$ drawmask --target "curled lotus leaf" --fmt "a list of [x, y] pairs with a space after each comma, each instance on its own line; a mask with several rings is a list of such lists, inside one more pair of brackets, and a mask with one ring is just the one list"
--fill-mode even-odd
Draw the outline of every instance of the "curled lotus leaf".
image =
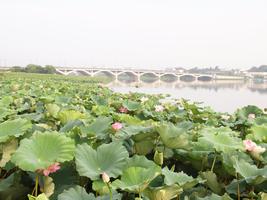
[[85, 114], [82, 113], [78, 111], [74, 110], [66, 110], [58, 112], [58, 115], [57, 116], [62, 124], [65, 124], [69, 122], [69, 121], [78, 120], [76, 119], [81, 119], [85, 118]]
[[187, 133], [187, 131], [191, 128], [189, 127], [187, 122], [183, 122], [185, 123], [181, 123], [177, 126], [171, 123], [164, 123], [158, 126], [156, 129], [159, 134], [164, 145], [169, 148], [175, 149], [180, 148], [184, 149], [188, 148], [189, 144], [189, 137]]
[[63, 162], [72, 160], [74, 155], [75, 145], [73, 140], [57, 132], [45, 132], [43, 133], [38, 133], [34, 134], [30, 139], [26, 138], [22, 140], [19, 147], [16, 152], [12, 155], [11, 161], [17, 165], [22, 169], [26, 171], [35, 171], [38, 169], [44, 169], [56, 162]]

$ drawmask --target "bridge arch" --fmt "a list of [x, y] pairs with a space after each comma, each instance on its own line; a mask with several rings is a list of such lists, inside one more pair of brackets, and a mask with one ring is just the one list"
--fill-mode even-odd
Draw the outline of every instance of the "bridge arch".
[[202, 75], [198, 77], [197, 80], [201, 81], [206, 82], [213, 80], [213, 77], [210, 75]]
[[156, 81], [160, 79], [160, 75], [156, 74], [158, 73], [150, 72], [145, 72], [141, 74], [140, 75], [140, 80], [143, 82], [151, 83]]
[[116, 74], [111, 71], [107, 70], [99, 70], [101, 71], [97, 71], [92, 74], [93, 78], [95, 76], [101, 76], [99, 75], [104, 74], [104, 76], [108, 76], [109, 78], [109, 76], [116, 77]]
[[184, 74], [186, 75], [182, 75], [178, 78], [182, 81], [187, 82], [192, 82], [196, 80], [197, 79], [196, 76], [189, 74]]
[[120, 71], [122, 72], [118, 72], [117, 75], [117, 79], [122, 82], [126, 82], [130, 83], [133, 82], [138, 81], [139, 77], [138, 74], [134, 73], [136, 72], [130, 71]]
[[178, 80], [178, 76], [174, 73], [166, 73], [161, 75], [160, 76], [160, 80], [164, 81], [165, 82], [170, 82], [168, 83], [174, 82]]

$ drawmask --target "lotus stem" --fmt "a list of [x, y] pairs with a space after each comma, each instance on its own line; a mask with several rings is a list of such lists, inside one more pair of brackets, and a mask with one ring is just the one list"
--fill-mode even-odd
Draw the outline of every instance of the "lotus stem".
[[216, 159], [216, 154], [215, 157], [214, 157], [211, 169], [211, 171], [212, 173], [215, 165]]
[[35, 181], [35, 197], [39, 196], [38, 195], [38, 187], [39, 181], [39, 177], [37, 174]]
[[107, 185], [109, 190], [110, 200], [114, 199], [113, 198], [112, 190], [109, 183], [106, 183], [106, 185]]
[[238, 173], [236, 173], [237, 183], [237, 199], [240, 200], [240, 189], [238, 177]]

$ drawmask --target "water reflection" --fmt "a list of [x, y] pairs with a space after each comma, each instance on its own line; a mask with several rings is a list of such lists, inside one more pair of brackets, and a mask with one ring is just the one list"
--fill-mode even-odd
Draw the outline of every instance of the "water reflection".
[[138, 92], [152, 94], [156, 94], [160, 93], [165, 94], [170, 94], [174, 98], [183, 98], [190, 99], [193, 101], [199, 101], [204, 102], [204, 105], [210, 106], [214, 109], [218, 111], [225, 112], [232, 112], [236, 109], [243, 106], [250, 105], [256, 105], [262, 108], [267, 107], [267, 81], [261, 81], [261, 82], [249, 80], [249, 81], [238, 80], [202, 81], [196, 81], [190, 82], [178, 81], [171, 83], [169, 83], [159, 80], [152, 83], [140, 82], [131, 82], [113, 81], [106, 85], [115, 91], [124, 93], [129, 92]]

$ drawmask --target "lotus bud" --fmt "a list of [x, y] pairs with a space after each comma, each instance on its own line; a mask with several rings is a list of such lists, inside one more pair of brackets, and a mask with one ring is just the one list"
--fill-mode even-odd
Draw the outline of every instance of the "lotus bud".
[[155, 151], [154, 158], [155, 163], [159, 164], [157, 165], [162, 165], [163, 163], [164, 158], [163, 157], [163, 153], [161, 153], [157, 151]]
[[224, 120], [229, 120], [230, 118], [230, 116], [228, 115], [221, 115], [221, 118]]
[[102, 175], [102, 179], [104, 183], [109, 183], [110, 182], [110, 178], [107, 173], [103, 172]]
[[248, 119], [251, 120], [255, 119], [256, 115], [255, 117], [255, 114], [251, 113], [248, 115]]
[[147, 97], [143, 97], [140, 99], [141, 103], [143, 103], [149, 100]]
[[119, 110], [120, 113], [127, 113], [128, 111], [129, 110], [125, 107], [120, 107]]
[[162, 112], [164, 109], [165, 108], [161, 105], [156, 105], [155, 107], [155, 111], [158, 112]]
[[123, 127], [121, 123], [117, 122], [113, 124], [112, 125], [113, 130], [118, 131]]

